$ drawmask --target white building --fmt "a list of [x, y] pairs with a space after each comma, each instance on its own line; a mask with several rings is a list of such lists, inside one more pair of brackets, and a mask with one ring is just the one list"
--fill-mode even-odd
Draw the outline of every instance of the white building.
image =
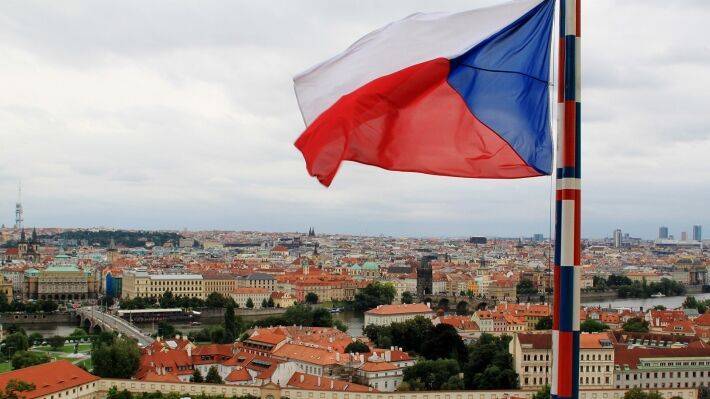
[[[513, 358], [515, 370], [518, 374], [521, 389], [536, 390], [551, 382], [551, 365], [552, 353], [551, 348], [552, 344], [551, 333], [524, 333], [516, 334], [509, 345], [509, 350]], [[614, 347], [608, 333], [581, 333], [580, 338], [580, 389], [609, 389], [614, 387]]]
[[366, 311], [364, 317], [364, 325], [366, 326], [371, 324], [378, 325], [389, 325], [395, 322], [402, 322], [421, 316], [432, 320], [435, 314], [427, 304], [418, 303], [416, 304], [406, 304], [384, 305], [380, 305], [376, 308]]
[[238, 307], [243, 308], [248, 308], [247, 304], [251, 298], [253, 304], [253, 308], [261, 308], [264, 300], [268, 301], [271, 291], [264, 288], [239, 287], [229, 294], [231, 298], [233, 298]]

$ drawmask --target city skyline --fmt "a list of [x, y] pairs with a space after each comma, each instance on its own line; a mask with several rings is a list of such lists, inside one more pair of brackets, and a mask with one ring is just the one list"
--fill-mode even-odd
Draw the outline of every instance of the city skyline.
[[[305, 174], [302, 159], [292, 144], [304, 128], [292, 92], [292, 76], [320, 60], [329, 57], [372, 29], [417, 11], [456, 11], [500, 2], [499, 1], [389, 2], [374, 9], [374, 4], [330, 6], [325, 1], [302, 5], [268, 3], [235, 5], [212, 2], [196, 9], [186, 3], [167, 10], [157, 4], [136, 7], [129, 2], [111, 5], [84, 3], [68, 7], [17, 3], [0, 5], [8, 23], [0, 27], [6, 61], [1, 67], [0, 138], [5, 144], [0, 151], [0, 223], [12, 226], [18, 180], [23, 182], [25, 225], [165, 229], [210, 229], [296, 231], [312, 225], [325, 232], [405, 236], [530, 235], [542, 232], [549, 237], [551, 180], [547, 178], [506, 181], [473, 180], [390, 173], [347, 162], [332, 188], [325, 190]], [[625, 2], [598, 1], [585, 3], [583, 154], [585, 161], [582, 236], [607, 238], [615, 228], [646, 239], [656, 238], [659, 224], [668, 225], [678, 238], [683, 230], [692, 237], [692, 225], [710, 225], [706, 209], [710, 188], [697, 182], [710, 181], [710, 170], [698, 162], [710, 149], [710, 138], [704, 117], [705, 93], [696, 87], [707, 86], [709, 61], [695, 39], [704, 35], [707, 2]], [[607, 46], [621, 32], [632, 53], [623, 46]], [[113, 22], [113, 15], [126, 15], [126, 25]]]

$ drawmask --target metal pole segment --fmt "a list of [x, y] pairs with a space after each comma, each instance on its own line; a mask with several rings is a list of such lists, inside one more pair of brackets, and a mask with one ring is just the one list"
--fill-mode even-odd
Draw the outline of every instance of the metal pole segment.
[[557, 166], [556, 177], [554, 283], [553, 291], [552, 372], [551, 397], [561, 399], [575, 399], [579, 398], [580, 302], [581, 215], [580, 108], [580, 0], [559, 0], [559, 5], [558, 92]]

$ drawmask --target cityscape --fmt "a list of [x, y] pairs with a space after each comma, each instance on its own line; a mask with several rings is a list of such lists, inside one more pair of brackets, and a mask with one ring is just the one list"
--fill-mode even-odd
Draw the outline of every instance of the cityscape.
[[[0, 301], [3, 345], [1, 354], [5, 370], [54, 370], [54, 363], [66, 362], [61, 371], [78, 376], [77, 384], [96, 393], [118, 378], [152, 387], [167, 383], [216, 384], [232, 387], [235, 396], [256, 394], [252, 388], [278, 390], [283, 396], [298, 395], [299, 390], [349, 393], [478, 390], [508, 390], [510, 397], [531, 397], [545, 390], [551, 382], [551, 327], [552, 275], [550, 261], [552, 243], [543, 233], [516, 239], [476, 236], [460, 239], [385, 237], [321, 234], [312, 225], [301, 232], [195, 231], [140, 231], [113, 229], [36, 228], [24, 225], [23, 205], [17, 202], [14, 226], [2, 228]], [[675, 239], [663, 225], [656, 240], [641, 240], [615, 228], [607, 239], [583, 240], [580, 381], [582, 392], [623, 392], [634, 388], [673, 392], [673, 396], [692, 397], [710, 384], [710, 302], [708, 240], [703, 241], [701, 225]], [[91, 337], [109, 341], [106, 351], [97, 351]], [[131, 358], [119, 371], [117, 356]]]
[[710, 2], [674, 0], [406, 0], [112, 1], [0, 2], [0, 322], [0, 399], [710, 399], [710, 235], [710, 184], [708, 121], [710, 61], [707, 44]]

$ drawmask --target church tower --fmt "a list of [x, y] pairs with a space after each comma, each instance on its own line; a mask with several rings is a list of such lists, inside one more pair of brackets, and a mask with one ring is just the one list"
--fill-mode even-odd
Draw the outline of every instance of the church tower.
[[118, 252], [113, 238], [111, 238], [109, 245], [107, 249], [107, 261], [111, 264], [113, 264], [117, 258]]

